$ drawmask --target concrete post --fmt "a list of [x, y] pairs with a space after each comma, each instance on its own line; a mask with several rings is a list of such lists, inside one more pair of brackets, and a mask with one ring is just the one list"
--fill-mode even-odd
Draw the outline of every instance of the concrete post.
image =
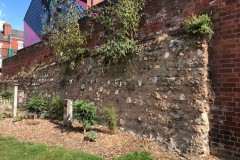
[[72, 100], [68, 99], [65, 99], [64, 102], [64, 115], [63, 119], [64, 117], [63, 121], [64, 119], [63, 124], [65, 127], [66, 125], [68, 129], [71, 125], [71, 122], [73, 114]]
[[18, 96], [18, 85], [16, 82], [14, 85], [14, 95], [13, 99], [12, 114], [13, 118], [17, 116], [17, 110]]

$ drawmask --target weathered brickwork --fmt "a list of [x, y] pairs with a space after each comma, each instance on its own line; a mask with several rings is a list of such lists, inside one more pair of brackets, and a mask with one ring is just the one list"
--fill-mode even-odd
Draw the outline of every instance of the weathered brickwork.
[[213, 13], [215, 13], [213, 17], [215, 34], [213, 38], [212, 45], [212, 49], [210, 55], [210, 63], [211, 79], [214, 92], [216, 97], [214, 106], [211, 109], [211, 115], [210, 119], [211, 129], [210, 133], [211, 145], [211, 149], [214, 154], [218, 154], [223, 155], [227, 159], [240, 159], [240, 103], [239, 99], [240, 93], [240, 51], [240, 18], [240, 1], [229, 1], [222, 1], [215, 5]]
[[17, 78], [18, 72], [25, 71], [27, 71], [34, 67], [40, 65], [38, 64], [46, 63], [50, 61], [54, 58], [51, 54], [51, 52], [50, 48], [47, 47], [40, 43], [35, 45], [19, 50], [17, 54], [17, 55], [3, 60], [3, 65], [4, 67], [2, 69], [3, 77], [1, 78], [6, 79], [13, 79]]
[[[199, 87], [204, 85], [208, 77], [215, 95], [215, 101], [213, 105], [210, 109], [209, 120], [210, 118], [210, 140], [211, 152], [216, 155], [222, 156], [228, 159], [240, 159], [240, 77], [240, 22], [240, 0], [149, 0], [144, 12], [144, 16], [138, 37], [142, 44], [152, 46], [148, 44], [167, 33], [171, 37], [160, 43], [155, 43], [164, 45], [164, 51], [158, 48], [146, 50], [139, 55], [135, 60], [129, 60], [133, 63], [126, 62], [129, 67], [123, 67], [127, 64], [122, 64], [117, 68], [108, 68], [97, 64], [93, 64], [94, 59], [87, 58], [80, 63], [78, 70], [72, 75], [65, 75], [63, 65], [51, 61], [52, 66], [46, 65], [46, 69], [37, 69], [36, 78], [21, 80], [22, 84], [26, 84], [31, 81], [28, 85], [22, 85], [23, 89], [43, 88], [45, 90], [52, 90], [56, 93], [60, 93], [66, 89], [66, 95], [74, 100], [82, 98], [94, 101], [100, 108], [106, 104], [111, 102], [117, 106], [121, 119], [121, 124], [125, 127], [146, 135], [151, 136], [161, 143], [166, 143], [166, 148], [185, 153], [190, 153], [192, 156], [208, 154], [207, 140], [208, 132], [206, 116], [208, 112], [210, 93], [207, 87]], [[205, 58], [204, 65], [199, 65], [201, 61], [198, 52], [202, 51], [202, 58], [207, 55], [206, 48], [199, 47], [199, 44], [193, 44], [197, 42], [201, 44], [205, 42], [194, 40], [191, 44], [187, 39], [177, 35], [182, 23], [189, 15], [202, 13], [208, 12], [213, 14], [214, 29], [215, 33], [210, 42], [209, 56], [210, 76], [207, 75], [207, 63]], [[22, 68], [29, 69], [37, 63], [45, 63], [49, 62], [50, 50], [40, 46], [34, 46], [21, 50], [17, 56], [4, 60], [3, 65], [3, 76], [9, 78], [17, 74]], [[89, 44], [89, 46], [99, 45], [102, 28], [99, 26], [95, 31], [95, 38]], [[177, 44], [183, 43], [185, 51], [172, 51], [176, 47], [171, 46], [171, 40]], [[207, 90], [200, 97], [198, 93], [193, 92], [193, 85], [196, 91]], [[205, 70], [204, 75], [200, 76], [196, 75], [201, 69]], [[186, 78], [187, 74], [198, 79], [191, 82], [194, 78]], [[179, 119], [180, 115], [189, 115], [185, 117]], [[193, 135], [193, 140], [185, 134]], [[202, 105], [205, 111], [198, 110]], [[174, 109], [175, 103], [180, 110]], [[201, 135], [199, 128], [203, 127]], [[187, 98], [181, 102], [180, 98]], [[135, 117], [130, 114], [136, 112]], [[84, 28], [84, 21], [83, 23], [80, 27]], [[186, 129], [186, 124], [191, 126]], [[192, 49], [187, 50], [187, 46]], [[183, 77], [182, 81], [178, 78]], [[177, 84], [178, 89], [174, 88]], [[199, 154], [200, 151], [205, 154]], [[180, 140], [181, 136], [185, 137]]]

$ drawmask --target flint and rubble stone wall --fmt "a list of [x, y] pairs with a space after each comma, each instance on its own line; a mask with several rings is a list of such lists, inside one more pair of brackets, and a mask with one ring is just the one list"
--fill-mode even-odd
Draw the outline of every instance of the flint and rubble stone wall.
[[50, 97], [57, 95], [74, 100], [80, 100], [84, 99], [94, 102], [101, 113], [105, 106], [113, 105], [117, 108], [120, 128], [122, 127], [135, 133], [149, 137], [154, 139], [169, 150], [190, 156], [200, 159], [209, 154], [209, 141], [208, 137], [209, 127], [208, 116], [209, 108], [208, 101], [210, 96], [207, 76], [208, 72], [208, 46], [206, 41], [190, 39], [183, 37], [171, 37], [165, 34], [158, 37], [157, 41], [151, 41], [141, 46], [138, 55], [128, 59], [123, 63], [116, 65], [104, 65], [103, 57], [99, 56], [85, 58], [78, 62], [76, 69], [72, 71], [66, 71], [66, 64], [53, 63], [37, 68], [34, 74], [30, 77], [25, 77], [18, 80], [20, 89], [28, 93], [38, 90], [44, 91], [46, 97]]

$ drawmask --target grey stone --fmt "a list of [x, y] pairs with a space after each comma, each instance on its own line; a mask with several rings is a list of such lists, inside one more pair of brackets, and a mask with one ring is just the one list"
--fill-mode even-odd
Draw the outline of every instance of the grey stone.
[[155, 69], [160, 69], [160, 65], [155, 65]]
[[85, 90], [85, 85], [83, 83], [81, 86], [81, 90]]
[[74, 79], [70, 79], [69, 82], [69, 84], [72, 84], [73, 80]]
[[122, 118], [120, 118], [119, 121], [120, 126], [123, 126], [125, 124], [125, 120]]
[[99, 92], [102, 93], [103, 92], [103, 88], [102, 85], [99, 89]]
[[171, 40], [169, 45], [170, 49], [174, 44], [175, 41], [173, 40]]
[[92, 87], [89, 87], [89, 91], [92, 91]]
[[155, 77], [151, 78], [152, 83], [157, 83], [159, 78], [158, 77]]
[[119, 94], [119, 90], [117, 90], [113, 93], [117, 95]]
[[140, 86], [141, 87], [143, 83], [143, 80], [138, 80], [138, 86]]
[[141, 122], [142, 122], [142, 118], [140, 117], [138, 117], [138, 121]]
[[200, 55], [204, 52], [202, 50], [198, 49], [197, 52], [198, 55]]
[[132, 101], [131, 97], [128, 97], [126, 100], [127, 105], [128, 104], [132, 103]]
[[185, 101], [186, 99], [186, 98], [185, 94], [181, 94], [179, 98], [181, 101]]
[[184, 55], [181, 51], [179, 55], [181, 56], [185, 56]]
[[168, 52], [166, 52], [164, 56], [165, 59], [169, 58], [170, 53]]

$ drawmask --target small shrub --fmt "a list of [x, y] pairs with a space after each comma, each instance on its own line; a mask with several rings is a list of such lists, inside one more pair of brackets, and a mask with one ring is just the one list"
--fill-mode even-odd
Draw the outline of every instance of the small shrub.
[[91, 103], [87, 101], [82, 100], [74, 103], [73, 104], [73, 118], [81, 122], [82, 122], [84, 130], [84, 133], [86, 133], [86, 128], [92, 125], [95, 125], [96, 123], [97, 116], [96, 111], [96, 107]]
[[186, 20], [184, 24], [184, 31], [189, 34], [195, 35], [206, 36], [210, 36], [210, 38], [213, 34], [214, 33], [212, 29], [212, 22], [211, 17], [207, 14], [201, 14], [203, 15], [195, 16], [197, 15], [192, 15], [190, 19]]
[[12, 122], [17, 122], [22, 120], [24, 118], [20, 116], [17, 116], [13, 118]]
[[104, 113], [104, 118], [109, 129], [112, 134], [115, 134], [117, 126], [117, 115], [116, 110], [114, 106], [109, 106], [105, 108]]
[[96, 132], [91, 130], [91, 132], [90, 130], [85, 138], [84, 136], [84, 140], [92, 142], [96, 142], [97, 134]]
[[11, 118], [11, 115], [9, 114], [4, 113], [0, 114], [0, 120], [2, 120], [6, 118]]
[[0, 95], [3, 99], [8, 99], [8, 100], [12, 99], [13, 93], [13, 91], [9, 90], [5, 90], [1, 92]]
[[64, 109], [64, 103], [62, 99], [58, 96], [54, 96], [54, 98], [53, 96], [50, 102], [49, 117], [52, 119], [62, 120], [63, 119]]
[[45, 111], [47, 106], [47, 104], [41, 92], [35, 92], [31, 97], [29, 100], [28, 99], [25, 105], [26, 109], [27, 109], [31, 112], [39, 114], [41, 112]]

